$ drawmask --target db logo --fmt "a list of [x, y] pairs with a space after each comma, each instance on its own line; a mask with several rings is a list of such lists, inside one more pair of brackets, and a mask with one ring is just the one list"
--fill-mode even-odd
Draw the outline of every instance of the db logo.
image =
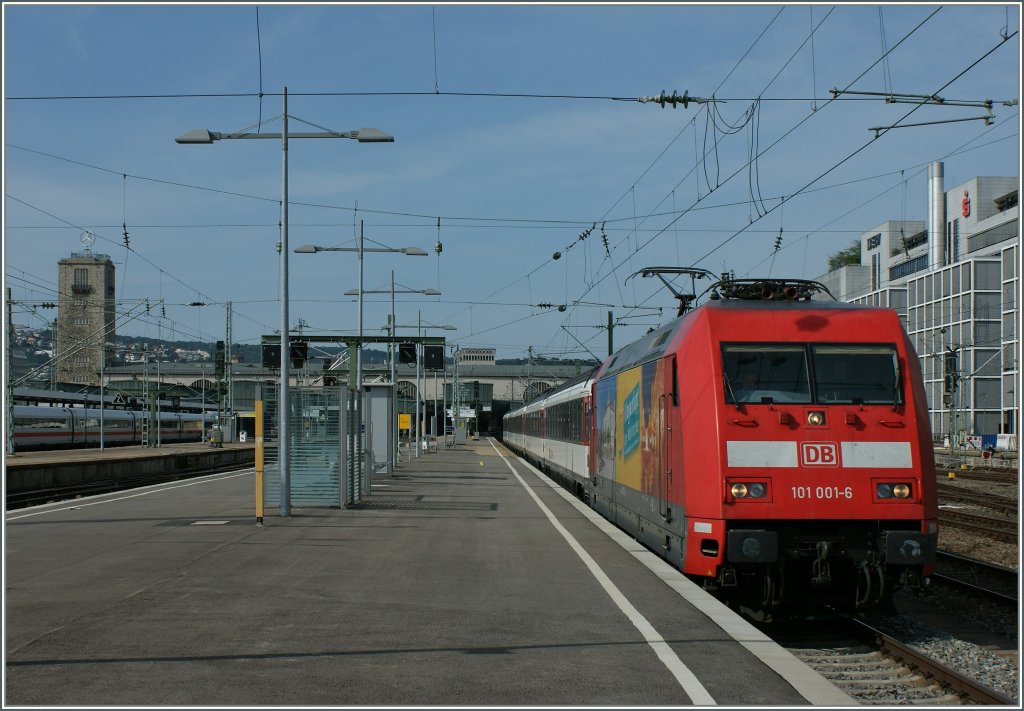
[[838, 452], [837, 445], [833, 442], [825, 443], [802, 443], [801, 447], [802, 463], [806, 466], [827, 466], [834, 467], [838, 466]]

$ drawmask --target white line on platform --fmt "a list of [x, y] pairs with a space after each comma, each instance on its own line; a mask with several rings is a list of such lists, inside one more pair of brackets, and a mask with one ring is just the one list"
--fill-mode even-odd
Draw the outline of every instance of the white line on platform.
[[653, 626], [628, 600], [603, 571], [597, 563], [565, 528], [526, 483], [508, 460], [491, 441], [492, 446], [519, 482], [554, 526], [580, 558], [614, 602], [640, 632], [644, 639], [677, 681], [695, 705], [716, 705], [714, 699], [658, 633]]
[[855, 706], [857, 702], [827, 679], [809, 667], [748, 622], [703, 590], [678, 570], [640, 544], [528, 462], [516, 456], [519, 461], [585, 517], [623, 547], [674, 590], [769, 667], [785, 679], [811, 704], [829, 706]]
[[144, 487], [144, 491], [115, 498], [96, 501], [89, 500], [107, 495], [101, 494], [74, 500], [74, 504], [5, 517], [5, 522], [57, 512], [72, 510], [130, 499], [170, 490], [214, 482], [246, 475], [252, 474], [255, 470], [251, 468], [227, 475], [215, 474], [197, 478], [184, 483], [169, 486], [165, 485], [153, 485], [149, 487]]

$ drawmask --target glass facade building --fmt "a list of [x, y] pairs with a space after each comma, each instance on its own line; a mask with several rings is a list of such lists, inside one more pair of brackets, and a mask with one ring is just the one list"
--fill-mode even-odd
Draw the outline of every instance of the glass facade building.
[[[928, 191], [941, 196], [941, 204], [928, 214], [945, 214], [943, 224], [930, 227], [921, 221], [889, 221], [861, 234], [861, 261], [819, 277], [838, 300], [897, 309], [920, 359], [930, 411], [933, 436], [941, 441], [954, 431], [959, 437], [1017, 433], [1019, 258], [1018, 177], [976, 177], [949, 190]], [[955, 353], [955, 380], [948, 381], [949, 355]]]

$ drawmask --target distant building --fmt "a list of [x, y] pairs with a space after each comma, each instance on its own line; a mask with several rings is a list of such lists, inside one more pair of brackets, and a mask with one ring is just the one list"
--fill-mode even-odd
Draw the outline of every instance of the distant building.
[[458, 361], [461, 364], [478, 365], [495, 365], [496, 361], [496, 349], [488, 348], [460, 348], [458, 351]]
[[[1019, 236], [1018, 177], [976, 177], [947, 191], [944, 187], [942, 162], [929, 166], [928, 223], [889, 221], [861, 234], [861, 264], [842, 267], [819, 278], [839, 300], [894, 308], [899, 314], [920, 358], [929, 405], [933, 435], [946, 437], [951, 432], [972, 435], [1017, 434], [1017, 385], [1018, 359], [1017, 305], [1020, 295], [1018, 266], [1020, 259]], [[947, 361], [945, 355], [955, 353], [955, 361]]]
[[[61, 260], [58, 264], [58, 309], [56, 325], [57, 380], [61, 382], [94, 385], [99, 385], [103, 344], [112, 344], [115, 337], [115, 267], [109, 256], [86, 251]], [[113, 349], [109, 345], [106, 350], [108, 360]]]

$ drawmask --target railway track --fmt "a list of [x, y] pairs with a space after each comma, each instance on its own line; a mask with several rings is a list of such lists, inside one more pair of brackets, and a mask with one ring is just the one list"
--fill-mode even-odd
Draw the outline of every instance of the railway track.
[[766, 630], [777, 642], [859, 702], [866, 705], [960, 705], [964, 704], [1017, 705], [1013, 700], [954, 670], [860, 620], [847, 620], [828, 625], [804, 626], [800, 629]]
[[133, 476], [73, 485], [21, 492], [8, 493], [5, 500], [7, 510], [11, 510], [50, 503], [77, 499], [83, 497], [128, 490], [136, 488], [186, 479], [245, 468], [235, 463], [229, 466], [213, 467], [175, 472]]
[[[954, 472], [957, 477], [971, 480], [997, 482], [1011, 484], [1017, 484], [1019, 477], [1017, 470], [997, 469], [957, 469], [949, 468], [948, 471]], [[939, 477], [944, 476], [943, 472], [946, 469], [939, 467]]]
[[1018, 594], [1019, 576], [1018, 571], [1001, 566], [943, 551], [937, 551], [937, 570], [932, 576], [933, 581], [939, 584], [963, 590], [1000, 602], [1016, 606], [1018, 602]]
[[1018, 512], [1018, 501], [1014, 499], [978, 492], [947, 484], [939, 483], [936, 488], [940, 500], [963, 503], [968, 503], [984, 507], [1016, 517]]
[[963, 512], [939, 507], [939, 524], [983, 534], [995, 540], [1013, 543], [1018, 543], [1018, 523], [1013, 520]]

